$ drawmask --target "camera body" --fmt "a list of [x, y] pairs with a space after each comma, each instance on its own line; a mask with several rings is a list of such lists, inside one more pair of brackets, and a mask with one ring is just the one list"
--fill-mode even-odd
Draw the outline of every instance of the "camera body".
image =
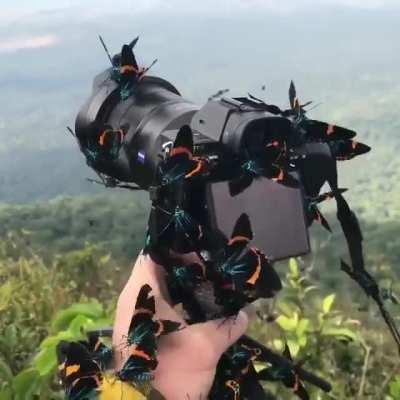
[[[251, 219], [255, 240], [254, 244], [268, 255], [271, 260], [279, 260], [308, 253], [310, 249], [308, 233], [309, 220], [307, 216], [308, 199], [318, 194], [332, 165], [332, 155], [327, 143], [297, 143], [298, 139], [293, 130], [293, 121], [289, 118], [275, 115], [267, 111], [244, 106], [239, 100], [225, 98], [208, 101], [202, 108], [183, 98], [175, 87], [164, 79], [152, 76], [145, 76], [126, 100], [121, 100], [119, 84], [111, 78], [111, 71], [107, 70], [95, 77], [91, 95], [78, 114], [75, 127], [76, 135], [83, 152], [98, 140], [99, 131], [105, 126], [123, 130], [124, 138], [117, 157], [87, 157], [89, 165], [102, 176], [123, 182], [133, 182], [153, 196], [152, 184], [158, 163], [168, 156], [178, 131], [184, 125], [189, 125], [193, 131], [194, 155], [205, 157], [215, 166], [206, 182], [193, 185], [189, 193], [193, 199], [191, 213], [197, 220], [228, 237], [232, 231], [234, 223], [241, 213], [246, 212]], [[262, 176], [254, 180], [246, 190], [235, 196], [230, 195], [229, 182], [237, 176], [237, 166], [245, 153], [260, 148], [266, 141], [283, 140], [291, 145], [292, 161], [289, 166], [290, 174], [299, 181], [298, 187], [286, 187]]]

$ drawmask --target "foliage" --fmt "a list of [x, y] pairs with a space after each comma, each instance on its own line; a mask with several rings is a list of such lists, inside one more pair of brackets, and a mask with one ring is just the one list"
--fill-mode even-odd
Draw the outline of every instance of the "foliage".
[[[109, 325], [103, 318], [112, 316], [115, 300], [129, 272], [128, 258], [136, 255], [142, 244], [145, 221], [145, 207], [128, 196], [121, 202], [112, 197], [95, 196], [91, 198], [60, 200], [47, 203], [19, 206], [6, 206], [0, 209], [0, 367], [0, 400], [8, 400], [23, 392], [26, 399], [33, 399], [34, 392], [46, 400], [55, 400], [59, 394], [54, 378], [54, 345], [59, 339], [80, 335], [80, 326], [89, 327], [96, 323]], [[397, 355], [393, 353], [392, 342], [374, 308], [339, 269], [338, 258], [347, 254], [345, 244], [338, 234], [337, 226], [332, 222], [334, 233], [328, 240], [319, 227], [312, 229], [313, 254], [296, 260], [290, 260], [281, 297], [267, 306], [260, 304], [261, 314], [276, 322], [255, 321], [251, 327], [251, 334], [278, 350], [282, 349], [283, 340], [287, 341], [295, 358], [306, 361], [305, 367], [318, 373], [333, 383], [334, 389], [331, 397], [311, 388], [312, 399], [397, 399], [399, 364]], [[400, 288], [391, 267], [400, 256], [396, 246], [398, 223], [394, 221], [384, 224], [362, 224], [365, 229], [367, 264], [385, 287], [390, 288], [395, 295]], [[292, 398], [292, 394], [281, 386], [272, 386], [282, 399]], [[398, 315], [398, 304], [388, 305]], [[278, 269], [285, 270], [287, 265], [282, 262]]]
[[115, 257], [127, 259], [132, 259], [143, 245], [145, 228], [147, 223], [148, 207], [145, 202], [146, 195], [141, 193], [122, 193], [118, 191], [114, 194], [106, 194], [89, 197], [73, 198], [61, 198], [48, 202], [25, 205], [0, 205], [0, 237], [4, 237], [11, 232], [16, 236], [23, 236], [24, 241], [12, 254], [19, 258], [21, 250], [25, 255], [32, 251], [44, 257], [67, 252], [84, 248], [86, 242], [96, 243], [96, 247], [106, 253], [110, 252]]
[[55, 374], [57, 366], [56, 351], [57, 344], [62, 340], [75, 340], [84, 339], [84, 332], [88, 331], [109, 325], [111, 321], [101, 305], [95, 301], [88, 303], [81, 303], [72, 305], [68, 308], [57, 313], [52, 321], [50, 331], [54, 333], [48, 335], [40, 344], [39, 351], [22, 371], [14, 375], [8, 365], [4, 362], [4, 368], [0, 390], [0, 399], [5, 400], [11, 400], [28, 399], [38, 397], [43, 400], [62, 399], [63, 395], [55, 380]]
[[[57, 387], [54, 383], [55, 359], [55, 345], [62, 339], [73, 339], [81, 337], [84, 330], [110, 325], [121, 278], [120, 270], [109, 255], [105, 255], [95, 246], [86, 244], [84, 249], [66, 253], [62, 256], [56, 255], [51, 262], [47, 263], [33, 252], [30, 257], [22, 256], [18, 258], [14, 256], [25, 239], [10, 234], [7, 239], [0, 243], [0, 400], [34, 399], [36, 394], [41, 399], [48, 400], [57, 398]], [[97, 301], [94, 297], [101, 300], [102, 304]]]
[[[261, 317], [251, 325], [251, 333], [270, 346], [274, 346], [277, 350], [282, 351], [286, 341], [294, 359], [305, 362], [305, 367], [316, 372], [333, 384], [333, 391], [328, 396], [316, 389], [309, 387], [313, 399], [323, 399], [327, 398], [344, 399], [355, 398], [360, 399], [380, 399], [385, 394], [389, 394], [389, 385], [393, 363], [397, 362], [395, 357], [391, 360], [386, 360], [382, 363], [382, 357], [379, 350], [382, 346], [382, 340], [378, 340], [373, 335], [369, 335], [362, 322], [347, 316], [351, 314], [351, 310], [338, 307], [336, 294], [322, 295], [320, 288], [310, 283], [309, 278], [301, 272], [298, 262], [291, 258], [285, 281], [285, 287], [280, 298], [271, 305], [259, 305], [258, 315]], [[291, 398], [289, 392], [280, 386], [276, 386], [275, 391], [279, 399]], [[390, 343], [391, 337], [381, 329], [380, 334]], [[371, 369], [379, 363], [383, 364], [378, 371]], [[394, 390], [395, 384], [391, 384], [390, 391]], [[269, 323], [266, 327], [266, 321], [275, 321]]]

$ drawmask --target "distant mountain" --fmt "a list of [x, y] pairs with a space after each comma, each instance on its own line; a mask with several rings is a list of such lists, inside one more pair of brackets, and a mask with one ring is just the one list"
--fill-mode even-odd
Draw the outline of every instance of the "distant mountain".
[[[400, 150], [398, 109], [397, 100], [400, 96], [398, 73], [400, 66], [400, 45], [395, 38], [400, 37], [400, 26], [395, 15], [379, 11], [357, 11], [327, 12], [317, 8], [312, 12], [298, 12], [294, 14], [244, 13], [225, 16], [163, 16], [154, 12], [140, 19], [131, 14], [121, 15], [113, 22], [104, 17], [77, 17], [75, 21], [52, 12], [26, 26], [17, 28], [24, 34], [51, 32], [61, 40], [55, 47], [1, 54], [0, 75], [0, 202], [26, 202], [48, 199], [61, 195], [76, 195], [103, 191], [84, 181], [91, 174], [71, 136], [66, 133], [65, 125], [73, 125], [77, 112], [89, 94], [93, 77], [110, 64], [97, 39], [97, 33], [102, 33], [112, 54], [119, 51], [121, 44], [140, 34], [137, 52], [140, 63], [147, 65], [155, 58], [160, 59], [151, 72], [171, 80], [186, 97], [203, 105], [209, 95], [223, 88], [231, 88], [230, 96], [243, 95], [249, 92], [283, 106], [288, 104], [287, 93], [290, 79], [295, 79], [301, 100], [314, 100], [313, 117], [341, 124], [359, 131], [359, 140], [372, 144], [374, 152], [363, 161], [350, 162], [345, 174], [345, 181], [358, 188], [360, 200], [380, 195], [381, 191], [370, 192], [375, 185], [381, 186], [388, 198], [394, 198], [394, 190], [399, 190], [397, 157]], [[266, 85], [266, 91], [261, 91], [262, 85]]]
[[70, 196], [88, 194], [102, 193], [107, 190], [103, 188], [87, 181], [85, 177], [94, 177], [94, 175], [86, 165], [83, 157], [80, 153], [78, 149], [69, 148], [61, 148], [40, 151], [23, 149], [19, 150], [15, 150], [0, 157], [0, 202], [15, 203], [27, 203], [51, 199], [58, 196]]

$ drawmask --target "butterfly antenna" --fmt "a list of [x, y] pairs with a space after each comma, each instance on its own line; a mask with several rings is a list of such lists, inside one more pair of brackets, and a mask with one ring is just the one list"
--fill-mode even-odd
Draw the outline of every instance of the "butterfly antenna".
[[147, 73], [158, 61], [158, 59], [155, 59], [151, 64], [151, 65], [144, 69], [142, 73], [143, 74]]
[[67, 129], [72, 135], [73, 136], [76, 138], [76, 134], [69, 125], [68, 127], [67, 125]]
[[100, 41], [104, 50], [105, 51], [110, 62], [113, 67], [114, 65], [112, 59], [112, 58], [106, 45], [101, 35], [98, 35]]
[[310, 111], [311, 111], [320, 106], [324, 103], [322, 102], [315, 104], [314, 106], [307, 110]]

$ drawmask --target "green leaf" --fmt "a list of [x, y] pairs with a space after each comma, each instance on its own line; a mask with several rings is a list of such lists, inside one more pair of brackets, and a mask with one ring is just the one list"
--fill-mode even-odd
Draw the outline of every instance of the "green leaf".
[[104, 311], [102, 306], [98, 301], [94, 301], [89, 303], [79, 303], [71, 305], [70, 307], [58, 313], [55, 317], [52, 323], [51, 329], [56, 332], [67, 329], [74, 318], [80, 315], [93, 319], [98, 319], [104, 317]]
[[307, 344], [307, 342], [308, 340], [306, 335], [302, 335], [297, 338], [298, 339], [298, 343], [301, 348], [304, 348]]
[[0, 400], [13, 400], [13, 396], [12, 391], [10, 388], [6, 388], [2, 390], [0, 390]]
[[290, 258], [289, 263], [289, 267], [290, 273], [292, 278], [298, 278], [299, 276], [299, 271], [298, 264], [295, 258]]
[[0, 359], [0, 382], [11, 382], [13, 378], [13, 374], [11, 369], [5, 361], [1, 358]]
[[391, 382], [389, 386], [390, 395], [396, 400], [400, 399], [400, 377], [398, 376], [397, 376], [394, 381]]
[[296, 330], [296, 334], [299, 336], [303, 335], [307, 330], [310, 324], [310, 320], [305, 318], [299, 320]]
[[300, 348], [299, 344], [296, 342], [292, 340], [288, 340], [287, 343], [291, 354], [293, 358], [295, 358], [299, 352]]
[[355, 332], [347, 328], [336, 327], [328, 326], [324, 326], [321, 333], [325, 336], [330, 336], [335, 337], [340, 340], [354, 341], [358, 341], [359, 339], [358, 334]]
[[322, 309], [324, 314], [328, 314], [330, 311], [334, 302], [335, 298], [335, 294], [332, 294], [325, 297], [322, 304]]
[[47, 347], [41, 350], [37, 356], [35, 357], [34, 364], [40, 376], [48, 376], [52, 374], [57, 365], [57, 361], [56, 350], [55, 346]]
[[9, 303], [10, 302], [15, 289], [15, 285], [14, 285], [13, 281], [8, 281], [0, 287], [0, 312], [6, 310], [7, 307]]
[[274, 347], [279, 351], [283, 351], [284, 347], [284, 344], [282, 340], [278, 339], [274, 339], [273, 342]]
[[286, 315], [290, 315], [298, 309], [297, 305], [293, 302], [291, 301], [280, 301], [278, 305], [278, 308], [282, 313]]
[[13, 388], [15, 395], [15, 400], [24, 400], [33, 398], [35, 394], [37, 394], [40, 384], [40, 378], [38, 372], [32, 368], [24, 370], [15, 377], [13, 383]]
[[[298, 323], [297, 318], [289, 318], [283, 315], [281, 315], [277, 318], [276, 322], [283, 330], [288, 331], [295, 331]], [[295, 315], [297, 315], [296, 312]]]
[[318, 287], [314, 285], [311, 285], [309, 286], [304, 289], [304, 293], [306, 294], [310, 292], [310, 291], [317, 290], [318, 288]]

